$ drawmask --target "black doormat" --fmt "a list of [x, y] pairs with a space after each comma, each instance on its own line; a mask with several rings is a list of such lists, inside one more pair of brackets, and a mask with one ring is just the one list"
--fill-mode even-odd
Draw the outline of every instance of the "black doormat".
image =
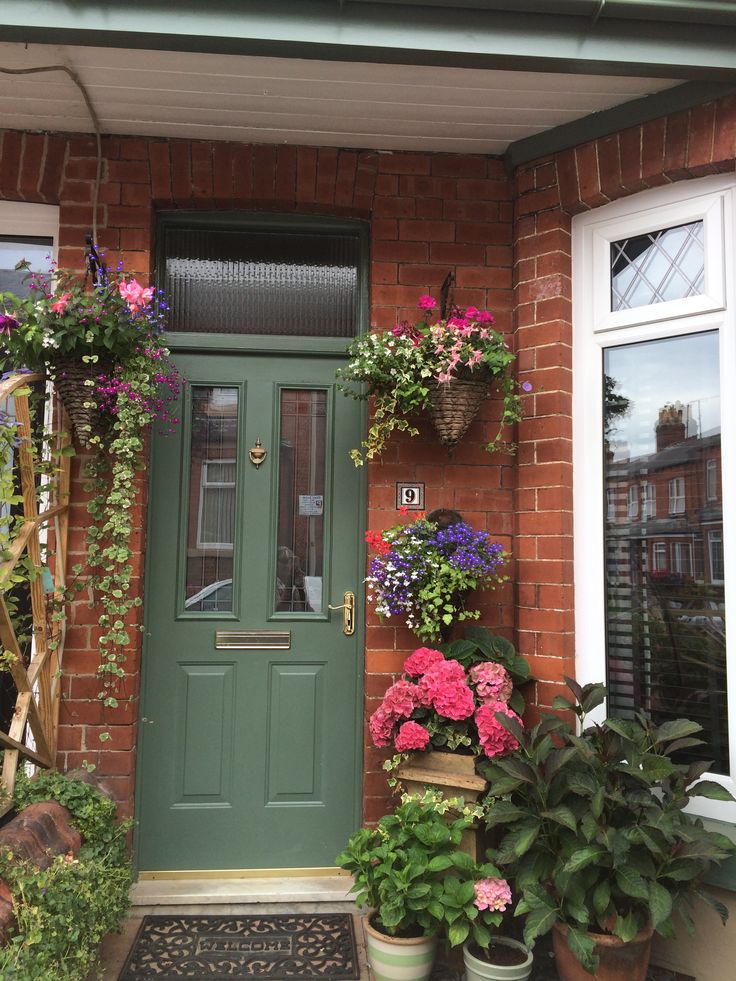
[[187, 916], [145, 915], [118, 981], [141, 981], [186, 978], [190, 981], [219, 981], [223, 979], [325, 979], [329, 981], [358, 981], [360, 973], [351, 914], [281, 914], [244, 916]]

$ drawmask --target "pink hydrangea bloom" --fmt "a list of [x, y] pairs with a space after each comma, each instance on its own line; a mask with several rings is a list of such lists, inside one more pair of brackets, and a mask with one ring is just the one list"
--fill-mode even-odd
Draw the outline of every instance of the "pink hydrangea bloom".
[[394, 735], [395, 721], [393, 715], [381, 706], [371, 715], [369, 722], [369, 727], [375, 747], [385, 747], [390, 745]]
[[419, 299], [417, 304], [420, 309], [427, 311], [434, 310], [437, 306], [437, 301], [432, 297], [428, 295], [422, 295]]
[[445, 659], [441, 652], [432, 648], [420, 647], [408, 656], [404, 663], [404, 672], [410, 676], [415, 677], [423, 674], [433, 666], [438, 663], [443, 662]]
[[490, 758], [515, 750], [518, 746], [516, 738], [501, 725], [496, 718], [496, 713], [502, 713], [511, 718], [516, 719], [521, 725], [521, 718], [503, 702], [491, 700], [480, 706], [475, 713], [475, 720], [479, 735], [479, 740], [482, 751]]
[[474, 883], [475, 894], [474, 905], [481, 910], [489, 910], [503, 912], [512, 901], [511, 890], [507, 881], [500, 878], [486, 878]]
[[418, 683], [421, 704], [428, 706], [434, 704], [435, 693], [447, 685], [467, 684], [467, 676], [461, 665], [457, 661], [444, 659], [434, 664], [419, 678]]
[[438, 713], [446, 718], [458, 721], [468, 718], [474, 713], [475, 705], [472, 691], [466, 684], [456, 683], [439, 684], [434, 690], [432, 697], [432, 704]]
[[395, 747], [397, 752], [405, 752], [411, 750], [425, 750], [431, 736], [428, 731], [424, 726], [412, 721], [407, 721], [401, 725], [395, 740]]
[[470, 670], [471, 679], [475, 683], [478, 696], [482, 701], [491, 700], [508, 702], [513, 690], [513, 682], [509, 674], [503, 666], [494, 662], [485, 662], [474, 666]]
[[419, 703], [419, 690], [417, 686], [408, 681], [401, 679], [392, 685], [385, 694], [382, 705], [385, 710], [393, 715], [395, 719], [408, 718]]

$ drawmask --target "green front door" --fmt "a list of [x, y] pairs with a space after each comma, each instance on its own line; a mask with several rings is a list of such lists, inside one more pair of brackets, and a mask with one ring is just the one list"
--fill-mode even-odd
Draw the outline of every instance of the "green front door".
[[146, 594], [146, 630], [138, 768], [138, 860], [140, 871], [299, 868], [328, 867], [360, 819], [361, 619], [357, 609], [353, 634], [339, 609], [347, 592], [360, 599], [362, 522], [361, 481], [347, 454], [360, 438], [360, 405], [335, 393], [335, 357], [279, 349], [279, 342], [262, 351], [178, 352], [175, 359], [187, 381], [175, 433], [155, 436], [153, 447]]

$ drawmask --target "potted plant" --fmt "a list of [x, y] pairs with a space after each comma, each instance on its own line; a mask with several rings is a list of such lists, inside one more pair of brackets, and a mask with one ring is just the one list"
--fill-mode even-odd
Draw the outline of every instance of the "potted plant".
[[422, 296], [417, 303], [423, 318], [413, 326], [404, 320], [390, 330], [361, 335], [348, 346], [349, 363], [337, 373], [343, 380], [366, 385], [363, 391], [341, 385], [344, 393], [354, 398], [374, 397], [373, 421], [363, 446], [350, 452], [357, 467], [380, 453], [386, 441], [395, 430], [417, 435], [418, 430], [411, 421], [418, 412], [427, 411], [444, 445], [452, 446], [463, 436], [483, 400], [494, 386], [501, 396], [503, 405], [498, 432], [485, 448], [490, 452], [498, 449], [513, 452], [514, 446], [502, 440], [503, 427], [521, 419], [521, 391], [531, 391], [531, 384], [525, 381], [520, 387], [510, 374], [515, 359], [500, 333], [493, 328], [493, 314], [471, 307], [453, 310], [450, 316], [433, 321], [438, 303], [430, 296]]
[[462, 944], [469, 938], [482, 947], [488, 947], [492, 938], [492, 929], [500, 924], [502, 913], [511, 897], [508, 885], [500, 876], [497, 867], [489, 862], [477, 863], [459, 848], [462, 833], [473, 819], [467, 812], [448, 822], [444, 813], [453, 801], [439, 801], [435, 795], [421, 798], [405, 796], [394, 814], [383, 816], [375, 827], [362, 828], [352, 835], [345, 851], [337, 857], [336, 864], [353, 875], [357, 904], [371, 911], [364, 922], [368, 960], [376, 979], [402, 978], [406, 981], [426, 981], [432, 970], [438, 935], [444, 932], [451, 946]]
[[[427, 787], [439, 788], [450, 797], [463, 797], [466, 802], [474, 803], [487, 787], [486, 779], [475, 772], [478, 755], [492, 756], [509, 751], [516, 746], [516, 739], [497, 722], [496, 713], [502, 710], [518, 721], [524, 709], [524, 700], [517, 686], [529, 679], [529, 666], [506, 639], [493, 636], [486, 628], [467, 629], [465, 639], [444, 646], [444, 651], [430, 648], [418, 648], [405, 660], [403, 676], [388, 688], [381, 703], [370, 718], [369, 726], [374, 745], [380, 748], [391, 747], [394, 753], [384, 766], [395, 774], [389, 781], [394, 785], [400, 779], [402, 787], [411, 793], [418, 793]], [[464, 832], [462, 846], [474, 858], [483, 852], [473, 826]]]
[[[180, 392], [180, 378], [161, 339], [167, 307], [160, 293], [118, 270], [110, 275], [100, 266], [91, 285], [68, 273], [53, 269], [50, 275], [28, 272], [28, 296], [20, 298], [10, 293], [0, 293], [0, 358], [4, 369], [14, 372], [39, 369], [47, 374], [68, 412], [79, 443], [91, 453], [83, 468], [91, 495], [88, 505], [87, 567], [73, 566], [75, 590], [91, 588], [99, 610], [100, 698], [107, 708], [117, 706], [117, 687], [125, 675], [124, 664], [134, 606], [141, 604], [131, 584], [131, 543], [137, 491], [135, 474], [144, 467], [144, 441], [149, 425], [157, 419], [169, 430], [176, 421], [169, 408]], [[110, 739], [104, 731], [99, 738]]]
[[382, 620], [395, 616], [402, 617], [409, 628], [424, 642], [434, 642], [441, 639], [455, 622], [478, 618], [481, 612], [465, 607], [465, 598], [470, 591], [481, 587], [492, 588], [508, 579], [501, 571], [508, 557], [501, 544], [493, 541], [487, 532], [475, 530], [456, 513], [441, 510], [426, 516], [420, 511], [411, 523], [400, 523], [381, 532], [366, 532], [366, 542], [376, 553], [371, 562], [367, 579], [368, 600], [375, 603], [376, 612]]
[[645, 981], [652, 934], [672, 935], [675, 914], [690, 932], [693, 926], [687, 908], [697, 896], [713, 907], [725, 921], [727, 911], [701, 887], [702, 876], [713, 865], [732, 854], [734, 846], [726, 837], [706, 829], [701, 821], [683, 810], [693, 795], [725, 800], [732, 797], [719, 783], [700, 779], [711, 764], [698, 762], [678, 762], [678, 754], [699, 744], [700, 725], [682, 718], [657, 725], [641, 713], [586, 725], [586, 716], [604, 700], [606, 688], [602, 684], [581, 686], [566, 678], [575, 699], [556, 698], [552, 707], [575, 714], [580, 734], [565, 719], [548, 714], [534, 727], [525, 731], [514, 719], [498, 714], [498, 720], [519, 742], [516, 752], [490, 761], [481, 768], [491, 782], [485, 810], [487, 827], [506, 829], [498, 847], [498, 863], [514, 881], [520, 897], [515, 914], [526, 914], [524, 938], [531, 947], [536, 938], [552, 930], [559, 975], [565, 981], [590, 978]]

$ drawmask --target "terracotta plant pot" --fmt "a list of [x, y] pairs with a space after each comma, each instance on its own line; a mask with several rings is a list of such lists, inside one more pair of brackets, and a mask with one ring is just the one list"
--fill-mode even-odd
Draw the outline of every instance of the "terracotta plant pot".
[[471, 943], [466, 943], [463, 948], [463, 956], [466, 974], [466, 981], [527, 981], [531, 974], [533, 962], [533, 956], [524, 944], [511, 938], [503, 937], [493, 937], [493, 945], [500, 945], [518, 950], [525, 957], [520, 964], [493, 964], [472, 954]]
[[638, 934], [628, 943], [615, 936], [603, 934], [589, 934], [596, 942], [595, 953], [600, 959], [598, 970], [593, 976], [587, 972], [569, 948], [567, 941], [569, 930], [568, 925], [558, 922], [553, 925], [553, 944], [557, 968], [561, 981], [589, 981], [594, 978], [598, 981], [645, 981], [650, 958], [653, 929], [650, 925]]
[[371, 969], [373, 981], [429, 981], [435, 959], [437, 940], [436, 936], [409, 938], [392, 937], [377, 930], [369, 917], [364, 917], [363, 922], [368, 962]]

